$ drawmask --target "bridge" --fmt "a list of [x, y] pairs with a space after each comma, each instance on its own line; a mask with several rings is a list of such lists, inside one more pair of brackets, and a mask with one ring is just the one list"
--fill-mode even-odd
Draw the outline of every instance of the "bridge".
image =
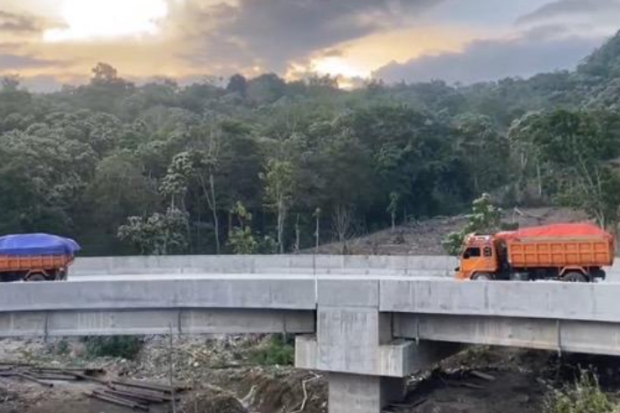
[[328, 372], [330, 413], [377, 413], [386, 404], [403, 396], [405, 377], [458, 351], [465, 344], [482, 344], [614, 355], [620, 355], [620, 283], [614, 283], [616, 268], [610, 272], [611, 281], [594, 284], [547, 282], [457, 282], [449, 277], [455, 261], [445, 257], [338, 257], [311, 256], [235, 257], [126, 257], [78, 259], [67, 282], [5, 284], [0, 290], [0, 337], [142, 334], [275, 333], [296, 333], [295, 365], [299, 368]]

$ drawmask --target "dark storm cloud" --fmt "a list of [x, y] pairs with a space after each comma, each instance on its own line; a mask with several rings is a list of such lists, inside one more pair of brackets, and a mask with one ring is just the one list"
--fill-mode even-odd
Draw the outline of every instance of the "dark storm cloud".
[[562, 27], [541, 27], [516, 39], [475, 41], [471, 43], [461, 53], [448, 53], [418, 58], [402, 64], [392, 63], [378, 70], [374, 75], [389, 82], [397, 82], [401, 81], [412, 82], [439, 79], [449, 82], [473, 83], [481, 81], [496, 80], [510, 76], [528, 77], [538, 73], [573, 68], [586, 56], [603, 42], [604, 38], [589, 38], [574, 36], [559, 36], [553, 35], [562, 31]]
[[411, 17], [442, 0], [240, 0], [234, 5], [224, 4], [208, 7], [200, 6], [200, 1], [196, 0], [188, 8], [193, 23], [187, 30], [197, 46], [187, 58], [202, 63], [216, 59], [224, 61], [233, 60], [239, 66], [263, 65], [280, 72], [284, 71], [291, 61], [303, 59], [312, 53], [345, 41], [356, 39], [383, 29], [392, 28], [405, 18]]
[[521, 17], [517, 21], [518, 24], [522, 24], [533, 23], [547, 20], [557, 18], [588, 15], [605, 15], [613, 18], [617, 20], [620, 15], [620, 0], [559, 0], [544, 5], [530, 13]]
[[0, 10], [0, 33], [4, 32], [23, 33], [34, 33], [41, 30], [41, 22], [37, 18], [29, 16], [15, 14]]

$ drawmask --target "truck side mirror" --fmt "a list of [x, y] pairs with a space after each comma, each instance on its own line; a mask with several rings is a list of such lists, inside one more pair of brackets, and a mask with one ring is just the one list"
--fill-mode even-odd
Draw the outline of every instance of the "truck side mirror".
[[469, 259], [470, 258], [470, 254], [469, 252], [465, 252], [463, 255], [464, 260], [465, 259]]

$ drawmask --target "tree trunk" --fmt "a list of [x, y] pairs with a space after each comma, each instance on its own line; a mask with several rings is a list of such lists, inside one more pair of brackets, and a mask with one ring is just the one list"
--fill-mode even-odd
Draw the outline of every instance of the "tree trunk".
[[396, 212], [394, 209], [391, 214], [391, 230], [393, 234], [395, 232], [396, 220]]
[[539, 197], [542, 197], [543, 193], [543, 189], [542, 178], [541, 168], [539, 163], [537, 163], [536, 170], [537, 174], [538, 192]]
[[295, 244], [294, 249], [295, 253], [298, 253], [300, 250], [300, 233], [299, 218], [299, 214], [297, 214], [295, 226]]
[[209, 187], [207, 187], [203, 174], [199, 174], [200, 181], [204, 195], [207, 200], [207, 203], [211, 212], [214, 228], [214, 235], [216, 247], [216, 252], [219, 256], [220, 252], [219, 225], [219, 222], [217, 210], [217, 201], [216, 196], [215, 181], [213, 173], [209, 173]]
[[219, 227], [219, 222], [217, 210], [217, 201], [215, 195], [215, 186], [214, 175], [210, 173], [209, 179], [211, 196], [212, 202], [211, 201], [212, 207], [211, 207], [214, 223], [214, 234], [216, 246], [216, 252], [219, 256], [220, 252], [220, 248]]
[[352, 219], [352, 212], [350, 207], [342, 205], [337, 205], [334, 214], [334, 229], [338, 236], [338, 240], [341, 244], [341, 252], [344, 256], [348, 254], [348, 237]]
[[321, 210], [320, 208], [316, 208], [313, 215], [314, 215], [315, 219], [315, 230], [314, 234], [315, 240], [315, 255], [318, 251], [318, 249], [320, 245], [320, 218]]
[[318, 214], [316, 214], [315, 233], [315, 252], [317, 252], [320, 244], [320, 215]]
[[277, 234], [279, 249], [279, 253], [282, 254], [284, 253], [283, 235], [284, 231], [284, 227], [286, 216], [286, 207], [282, 198], [278, 203], [277, 230]]

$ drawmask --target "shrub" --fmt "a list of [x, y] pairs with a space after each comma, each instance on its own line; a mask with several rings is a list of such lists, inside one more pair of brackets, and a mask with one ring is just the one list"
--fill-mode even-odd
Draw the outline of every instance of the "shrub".
[[286, 366], [293, 365], [294, 359], [294, 337], [290, 335], [280, 334], [276, 334], [271, 336], [267, 344], [250, 352], [250, 360], [254, 363], [265, 366], [279, 365]]
[[85, 339], [87, 356], [92, 358], [99, 357], [110, 357], [123, 358], [129, 360], [134, 360], [142, 349], [143, 343], [142, 339], [138, 337], [126, 336], [116, 336], [102, 337], [96, 336], [94, 337], [86, 337]]
[[544, 406], [544, 413], [610, 413], [619, 412], [618, 408], [607, 396], [601, 389], [598, 381], [593, 373], [582, 371], [578, 380], [572, 385], [567, 386], [560, 390], [556, 390], [548, 396]]
[[62, 339], [55, 344], [52, 349], [52, 353], [53, 353], [60, 356], [65, 356], [70, 354], [71, 350], [69, 343], [66, 339]]

